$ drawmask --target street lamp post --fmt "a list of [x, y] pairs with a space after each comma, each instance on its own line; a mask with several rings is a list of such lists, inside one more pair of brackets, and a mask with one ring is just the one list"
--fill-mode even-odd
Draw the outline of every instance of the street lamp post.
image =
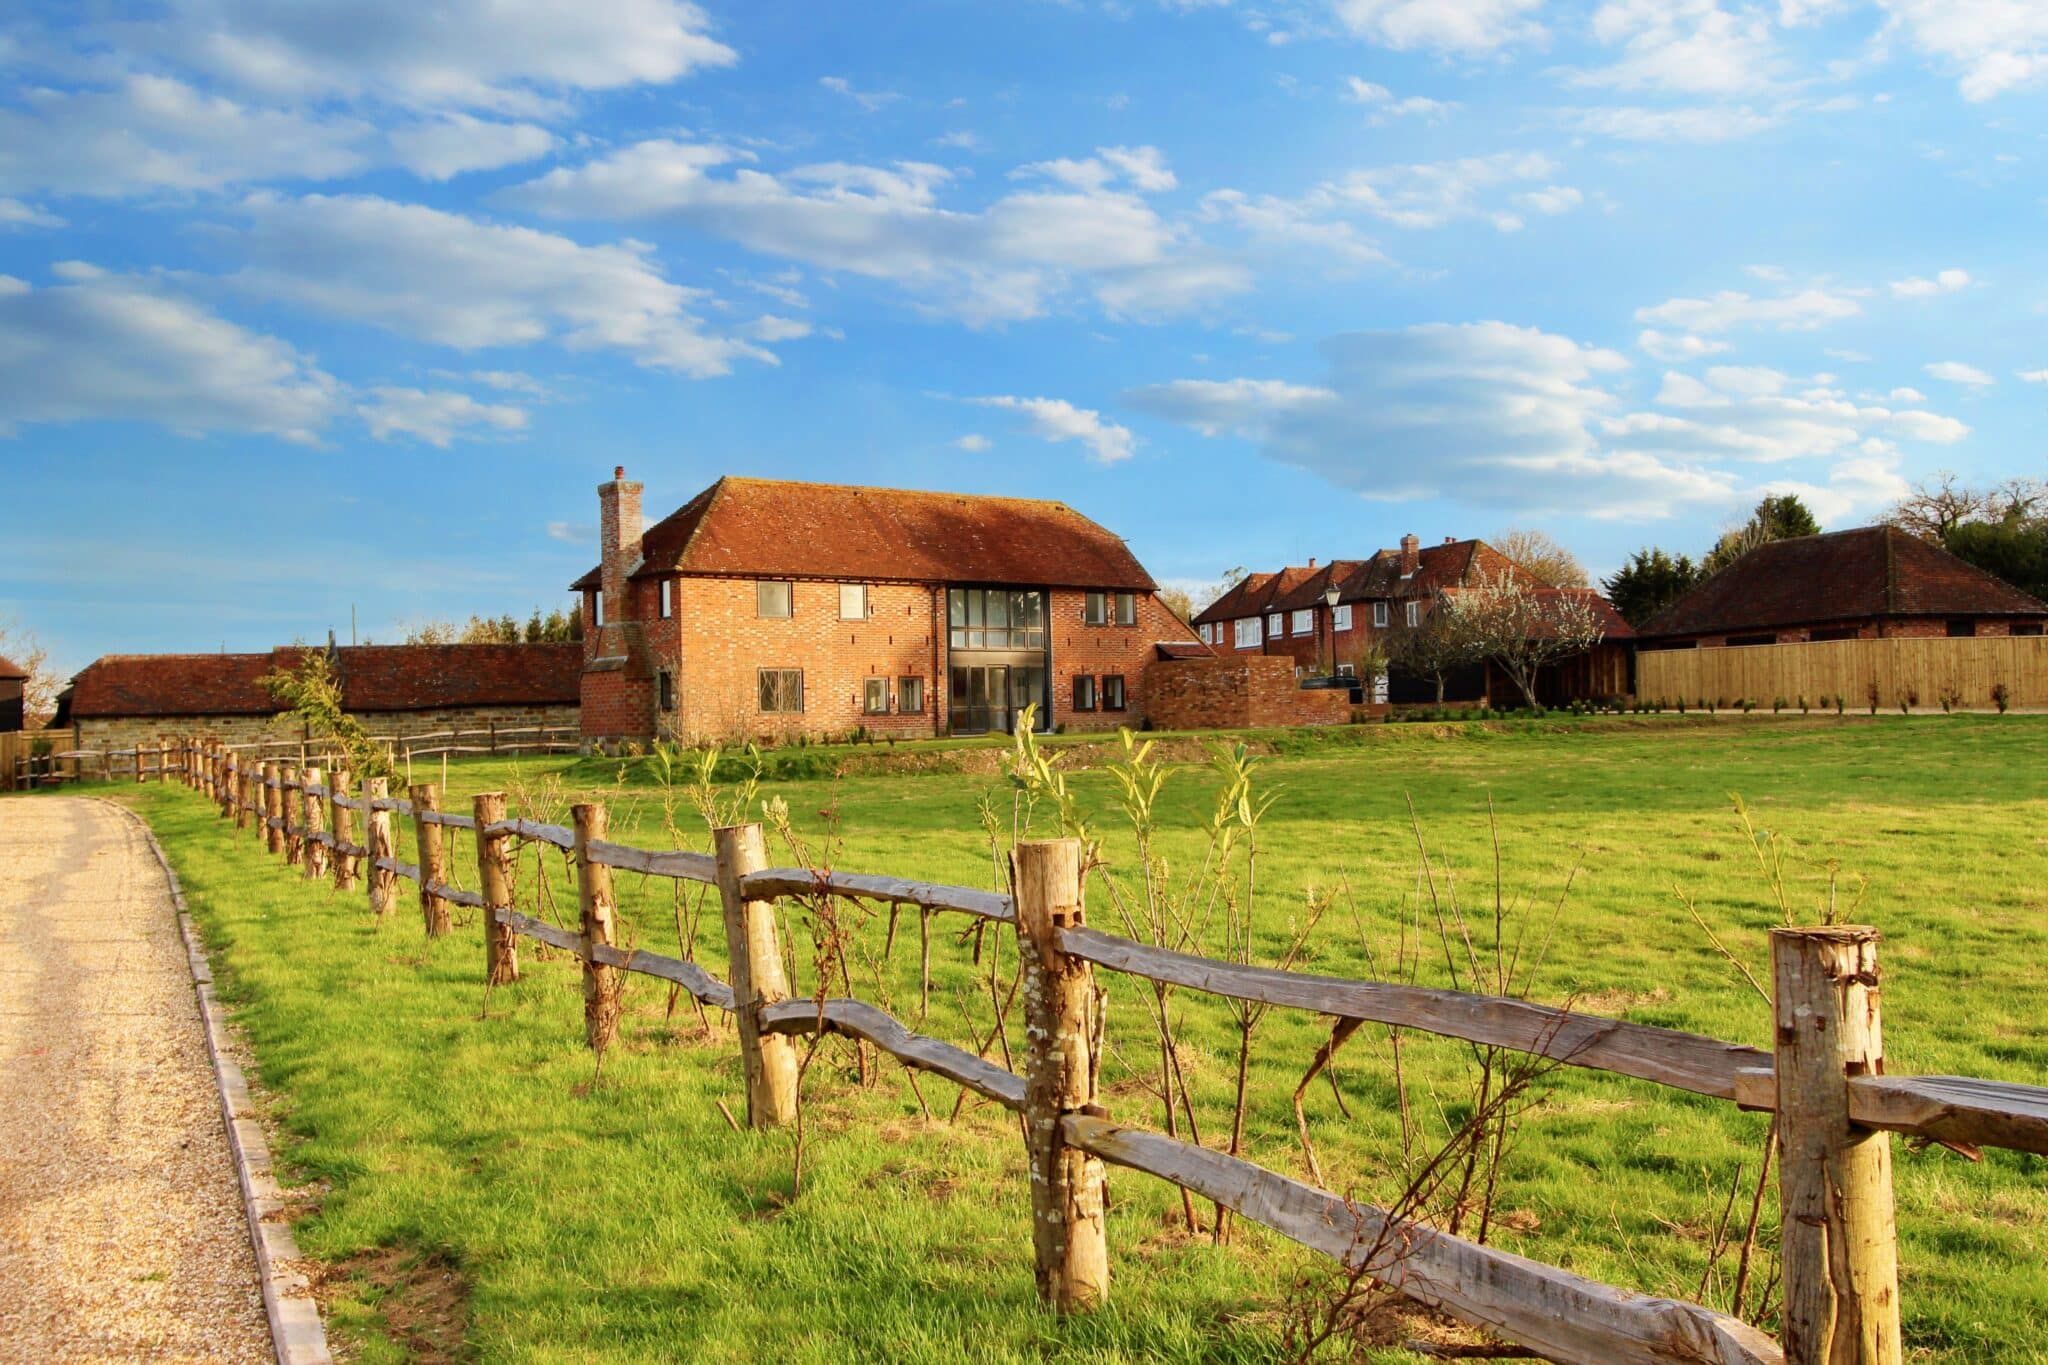
[[1339, 602], [1340, 590], [1334, 583], [1324, 592], [1328, 634], [1328, 650], [1327, 659], [1329, 676], [1335, 677], [1338, 671], [1335, 653], [1335, 636], [1334, 611]]

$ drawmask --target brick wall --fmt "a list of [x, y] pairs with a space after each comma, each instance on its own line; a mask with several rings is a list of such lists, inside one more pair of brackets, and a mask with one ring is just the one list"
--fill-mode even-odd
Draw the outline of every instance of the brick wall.
[[1301, 689], [1295, 682], [1292, 659], [1284, 655], [1244, 656], [1152, 662], [1145, 670], [1148, 716], [1155, 729], [1226, 729], [1341, 724], [1349, 722], [1351, 711], [1347, 691], [1336, 689]]
[[[152, 745], [167, 737], [202, 736], [239, 744], [261, 740], [296, 740], [308, 736], [304, 726], [295, 719], [259, 714], [201, 716], [128, 717], [105, 719], [83, 718], [78, 723], [81, 748], [130, 748], [139, 742]], [[572, 705], [447, 708], [412, 712], [362, 713], [356, 716], [373, 736], [403, 738], [440, 731], [539, 726], [578, 726], [579, 707]]]
[[[1155, 645], [1161, 642], [1194, 642], [1194, 632], [1151, 594], [1138, 594], [1134, 626], [1093, 626], [1085, 624], [1085, 591], [1053, 590], [1047, 609], [1052, 649], [1052, 704], [1054, 724], [1069, 731], [1112, 730], [1122, 726], [1142, 728], [1148, 716], [1147, 668], [1156, 656]], [[1125, 679], [1126, 709], [1121, 712], [1099, 710], [1100, 676], [1120, 675]], [[1098, 710], [1081, 713], [1073, 709], [1075, 676], [1097, 676]], [[1110, 614], [1114, 618], [1113, 595]]]
[[[1220, 643], [1212, 646], [1221, 654], [1243, 657], [1265, 655], [1289, 658], [1307, 670], [1329, 662], [1322, 657], [1333, 648], [1336, 663], [1357, 663], [1377, 641], [1382, 644], [1404, 618], [1405, 604], [1398, 602], [1389, 603], [1391, 626], [1373, 629], [1371, 601], [1352, 602], [1352, 627], [1332, 632], [1327, 604], [1314, 606], [1313, 629], [1305, 635], [1292, 635], [1292, 612], [1283, 614], [1283, 634], [1277, 637], [1265, 632], [1260, 646], [1237, 649], [1234, 622], [1219, 623]], [[1261, 615], [1263, 633], [1267, 618]]]

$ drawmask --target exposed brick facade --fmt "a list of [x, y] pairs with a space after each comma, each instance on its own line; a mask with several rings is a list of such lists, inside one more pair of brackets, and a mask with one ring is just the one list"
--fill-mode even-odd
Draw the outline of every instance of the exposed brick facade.
[[1253, 728], [1345, 724], [1353, 713], [1346, 691], [1335, 689], [1303, 689], [1298, 686], [1291, 659], [1285, 656], [1245, 654], [1231, 657], [1156, 661], [1146, 667], [1144, 684], [1149, 718], [1156, 729]]
[[[838, 736], [857, 729], [907, 740], [950, 732], [952, 665], [1002, 663], [1000, 656], [953, 653], [947, 619], [949, 586], [969, 584], [1037, 591], [1044, 596], [1046, 646], [1029, 653], [1047, 670], [1051, 725], [1068, 731], [1144, 726], [1146, 666], [1165, 645], [1201, 650], [1190, 629], [1166, 608], [1120, 540], [1056, 503], [725, 479], [644, 534], [634, 523], [637, 493], [621, 474], [599, 490], [606, 561], [571, 585], [584, 592], [583, 732], [595, 738], [641, 738], [660, 733], [686, 742]], [[1116, 592], [1131, 593], [1135, 618], [1129, 626], [1087, 624], [1084, 614], [1090, 586], [1064, 585], [1061, 580], [1100, 574], [1113, 622]], [[802, 711], [767, 711], [761, 707], [761, 670], [798, 670], [802, 676]], [[876, 565], [941, 566], [950, 553], [965, 567], [953, 578], [910, 580], [860, 576], [855, 570]], [[790, 583], [790, 615], [763, 617], [756, 594], [761, 581]], [[786, 524], [821, 508], [849, 527], [850, 545], [813, 520], [793, 539]], [[841, 616], [841, 586], [866, 585], [867, 614], [851, 621]], [[760, 576], [697, 569], [698, 563], [762, 562]], [[1075, 678], [1094, 678], [1095, 706], [1076, 709]], [[871, 679], [886, 689], [887, 709], [866, 709]], [[609, 605], [601, 628], [593, 616], [614, 583], [622, 610]], [[904, 679], [914, 679], [924, 695], [906, 711]], [[1041, 577], [988, 579], [980, 572], [1035, 572]], [[1115, 686], [1104, 679], [1122, 679], [1123, 706], [1109, 709]]]

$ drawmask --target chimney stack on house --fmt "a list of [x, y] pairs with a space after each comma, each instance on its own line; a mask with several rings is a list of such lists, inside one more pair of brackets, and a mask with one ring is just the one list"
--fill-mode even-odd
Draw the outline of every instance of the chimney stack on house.
[[627, 576], [638, 566], [642, 551], [642, 484], [626, 481], [623, 466], [616, 466], [612, 480], [598, 487], [601, 509], [601, 586], [603, 622], [609, 624], [626, 619]]
[[1403, 536], [1400, 543], [1400, 562], [1401, 576], [1405, 578], [1411, 576], [1418, 571], [1420, 563], [1419, 539], [1413, 532]]
[[1317, 563], [1315, 556], [1310, 556], [1307, 561], [1307, 568], [1310, 570], [1315, 570]]

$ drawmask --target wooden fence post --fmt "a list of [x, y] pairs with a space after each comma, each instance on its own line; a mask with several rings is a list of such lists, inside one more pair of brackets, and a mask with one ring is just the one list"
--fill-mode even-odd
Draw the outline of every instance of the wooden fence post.
[[240, 830], [248, 828], [251, 785], [250, 767], [239, 754], [230, 759], [233, 765], [233, 796], [235, 803], [234, 821], [236, 829]]
[[315, 837], [326, 830], [322, 798], [314, 789], [322, 787], [322, 770], [316, 766], [304, 768], [302, 775], [302, 804], [304, 828], [303, 849], [303, 874], [308, 880], [324, 878], [327, 870], [328, 848]]
[[166, 742], [160, 738], [157, 748], [156, 780], [161, 783], [167, 780], [167, 773], [168, 763]]
[[280, 776], [280, 813], [284, 837], [284, 859], [288, 865], [296, 865], [302, 860], [302, 837], [292, 822], [294, 807], [299, 804], [300, 770], [295, 764], [284, 764]]
[[583, 947], [583, 981], [587, 1045], [601, 1055], [616, 1038], [621, 1005], [618, 968], [597, 962], [594, 950], [599, 946], [614, 946], [616, 911], [610, 868], [590, 860], [589, 843], [604, 839], [608, 825], [607, 809], [601, 804], [590, 803], [571, 806], [574, 829], [573, 850], [577, 868]]
[[1898, 1365], [1902, 1350], [1889, 1133], [1850, 1125], [1847, 1076], [1883, 1074], [1876, 930], [1865, 925], [1775, 929], [1771, 933], [1775, 994], [1775, 1070], [1780, 1158], [1781, 1250], [1784, 1301], [1781, 1336], [1786, 1365]]
[[1025, 1122], [1038, 1286], [1041, 1298], [1063, 1314], [1102, 1304], [1108, 1295], [1104, 1171], [1100, 1159], [1065, 1142], [1061, 1122], [1067, 1113], [1103, 1113], [1097, 1101], [1097, 1060], [1094, 1056], [1097, 1003], [1091, 965], [1066, 955], [1059, 946], [1058, 929], [1085, 924], [1081, 887], [1081, 846], [1076, 839], [1018, 842], [1013, 859], [1025, 1019]]
[[745, 824], [714, 830], [717, 879], [719, 885], [746, 1086], [749, 1124], [756, 1128], [784, 1126], [796, 1120], [798, 1067], [792, 1041], [780, 1035], [762, 1035], [759, 1026], [759, 1007], [789, 998], [789, 991], [771, 902], [745, 899], [740, 887], [742, 877], [766, 867], [765, 845], [760, 824]]
[[516, 937], [510, 926], [498, 922], [495, 912], [512, 908], [512, 873], [508, 834], [487, 832], [489, 827], [505, 819], [506, 797], [501, 792], [475, 794], [473, 801], [479, 870], [486, 955], [486, 981], [488, 986], [508, 985], [518, 980]]
[[234, 813], [234, 755], [218, 742], [213, 752], [212, 771], [214, 782], [214, 796], [218, 803], [220, 818], [232, 820]]
[[283, 837], [281, 829], [273, 823], [278, 815], [280, 790], [277, 785], [281, 778], [280, 764], [265, 759], [260, 766], [262, 786], [259, 805], [263, 835], [267, 851], [273, 854], [281, 854], [283, 849]]
[[451, 915], [449, 903], [428, 887], [447, 882], [444, 834], [444, 827], [427, 819], [428, 814], [440, 814], [439, 789], [435, 784], [415, 784], [410, 789], [420, 872], [420, 903], [426, 935], [431, 938], [445, 935], [450, 929]]
[[396, 908], [396, 873], [387, 868], [378, 868], [377, 861], [395, 858], [390, 811], [373, 809], [374, 802], [388, 798], [388, 780], [382, 777], [366, 778], [362, 785], [362, 797], [364, 804], [364, 873], [368, 886], [369, 908], [379, 923]]
[[356, 887], [359, 855], [348, 850], [355, 846], [355, 826], [354, 811], [339, 802], [347, 798], [351, 775], [345, 769], [332, 772], [329, 780], [330, 798], [330, 826], [334, 834], [333, 871], [335, 890], [350, 891]]

